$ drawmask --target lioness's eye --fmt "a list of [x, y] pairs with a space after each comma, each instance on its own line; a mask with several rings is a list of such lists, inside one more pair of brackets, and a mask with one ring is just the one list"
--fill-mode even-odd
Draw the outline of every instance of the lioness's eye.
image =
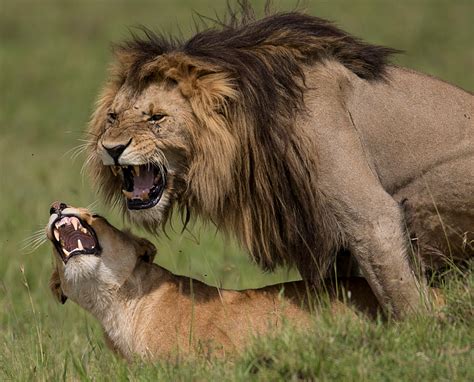
[[163, 121], [166, 116], [166, 114], [153, 114], [153, 115], [149, 117], [148, 121], [156, 123], [156, 122], [160, 122]]
[[107, 112], [107, 122], [109, 123], [113, 123], [115, 122], [117, 118], [117, 114], [113, 112], [109, 112], [108, 114]]

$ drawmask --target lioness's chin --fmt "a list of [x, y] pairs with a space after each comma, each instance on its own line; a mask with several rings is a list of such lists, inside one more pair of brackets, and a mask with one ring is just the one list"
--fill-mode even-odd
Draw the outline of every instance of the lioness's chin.
[[75, 256], [68, 261], [68, 263], [64, 265], [64, 277], [66, 281], [74, 283], [80, 282], [82, 280], [90, 280], [97, 277], [98, 269], [100, 268], [101, 262], [100, 257], [90, 256]]

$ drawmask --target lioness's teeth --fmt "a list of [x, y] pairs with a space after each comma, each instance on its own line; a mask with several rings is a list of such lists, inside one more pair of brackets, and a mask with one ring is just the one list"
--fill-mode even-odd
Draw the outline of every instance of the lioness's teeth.
[[80, 229], [83, 233], [87, 234], [88, 233], [86, 229], [85, 228], [81, 226]]
[[140, 175], [140, 166], [136, 165], [134, 167], [133, 165], [134, 171], [134, 173], [136, 177], [139, 177]]
[[84, 248], [80, 239], [77, 240], [77, 245], [79, 250], [83, 250]]
[[128, 199], [132, 199], [133, 195], [133, 193], [131, 192], [125, 191], [127, 190], [122, 190], [122, 192]]
[[79, 229], [78, 228], [78, 220], [74, 218], [71, 219], [72, 223], [72, 224], [75, 230]]
[[59, 231], [56, 229], [54, 229], [54, 235], [55, 239], [59, 242], [60, 237], [59, 235]]
[[63, 250], [62, 248], [63, 252], [66, 256], [66, 257], [70, 257], [69, 256], [71, 252], [70, 252], [63, 248]]

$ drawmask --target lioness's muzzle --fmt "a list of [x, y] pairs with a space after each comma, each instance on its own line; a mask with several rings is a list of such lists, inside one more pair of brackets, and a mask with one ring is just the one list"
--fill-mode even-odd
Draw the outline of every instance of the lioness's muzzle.
[[69, 259], [77, 255], [100, 255], [101, 249], [95, 232], [92, 227], [83, 220], [72, 214], [63, 215], [60, 209], [53, 212], [58, 215], [57, 219], [51, 224], [50, 228], [52, 235], [52, 241], [65, 264], [67, 263]]

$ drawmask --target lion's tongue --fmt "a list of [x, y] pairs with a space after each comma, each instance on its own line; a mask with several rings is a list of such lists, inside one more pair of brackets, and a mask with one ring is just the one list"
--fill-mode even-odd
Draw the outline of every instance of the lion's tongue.
[[152, 168], [148, 166], [141, 166], [139, 175], [134, 177], [133, 198], [148, 199], [150, 190], [154, 187], [154, 172]]

